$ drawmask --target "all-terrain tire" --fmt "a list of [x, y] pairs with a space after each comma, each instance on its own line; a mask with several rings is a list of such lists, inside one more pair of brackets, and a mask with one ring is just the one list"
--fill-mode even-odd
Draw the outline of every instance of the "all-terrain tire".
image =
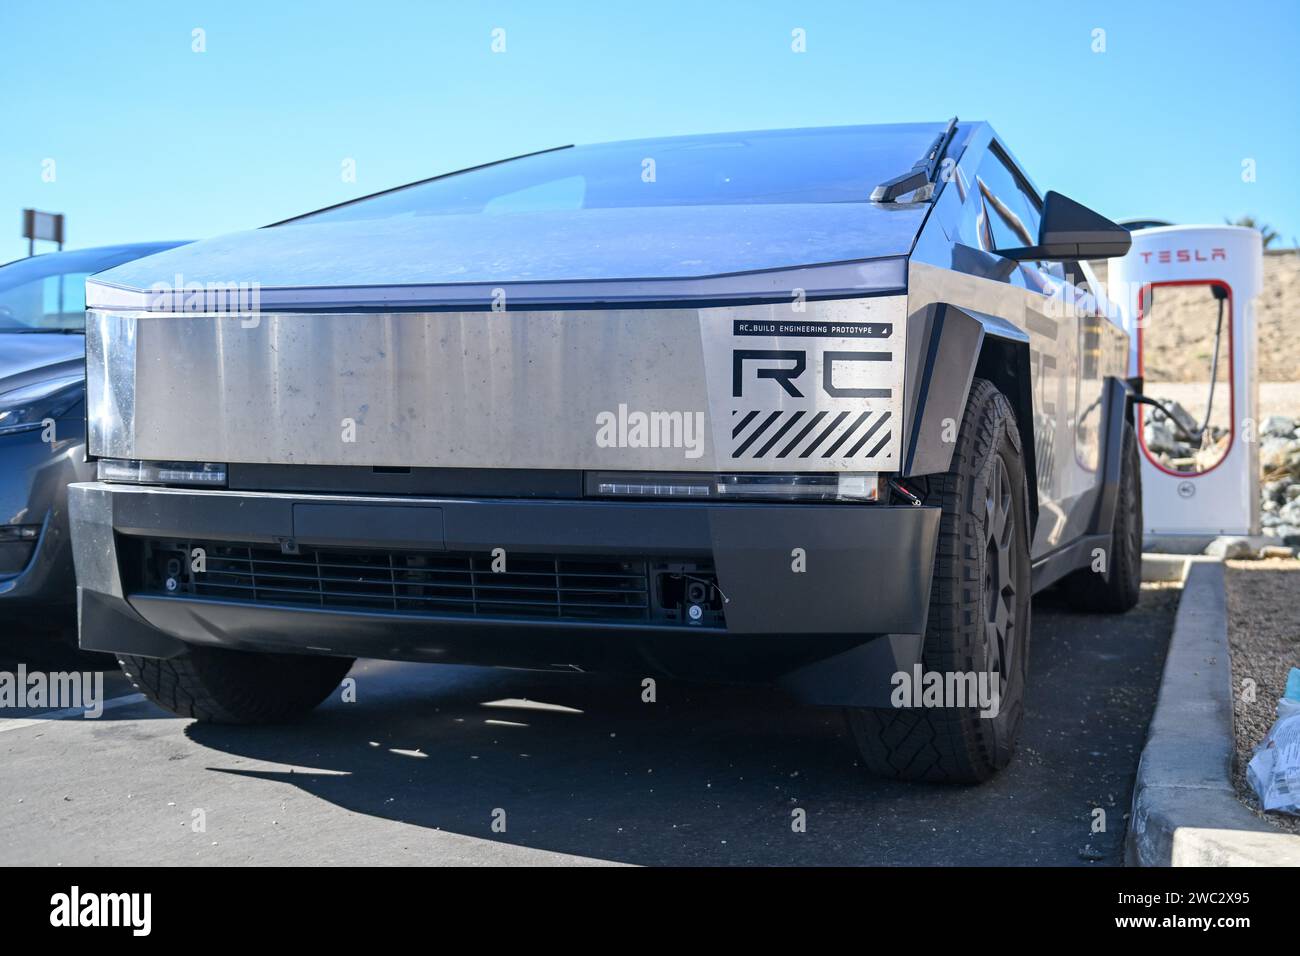
[[1109, 575], [1096, 571], [1090, 566], [1076, 571], [1062, 580], [1061, 589], [1069, 604], [1077, 610], [1106, 613], [1122, 613], [1136, 606], [1140, 596], [1143, 522], [1142, 517], [1142, 495], [1138, 447], [1134, 427], [1126, 421], [1121, 446], [1123, 459], [1110, 545], [1107, 551]]
[[923, 671], [944, 674], [989, 674], [990, 687], [997, 682], [999, 700], [996, 716], [981, 717], [979, 706], [856, 708], [848, 710], [849, 728], [867, 768], [880, 776], [913, 781], [971, 783], [985, 781], [1011, 761], [1021, 721], [1028, 660], [1030, 615], [1029, 512], [1023, 450], [1013, 410], [1004, 395], [988, 380], [973, 380], [948, 473], [929, 477], [925, 504], [942, 508], [923, 654]]
[[355, 660], [350, 658], [237, 651], [191, 645], [184, 653], [168, 659], [146, 658], [122, 655], [118, 659], [119, 666], [132, 683], [152, 701], [175, 714], [208, 723], [229, 724], [267, 724], [299, 719], [323, 701], [339, 684]]

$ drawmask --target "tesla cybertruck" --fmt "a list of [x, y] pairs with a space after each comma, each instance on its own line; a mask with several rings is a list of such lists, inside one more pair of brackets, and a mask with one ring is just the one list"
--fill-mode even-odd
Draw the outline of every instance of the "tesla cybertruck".
[[765, 131], [557, 148], [427, 180], [244, 233], [197, 242], [97, 276], [87, 284], [88, 439], [98, 478], [71, 489], [82, 647], [115, 653], [137, 687], [172, 712], [214, 722], [256, 723], [298, 717], [330, 695], [356, 657], [776, 683], [805, 703], [844, 708], [864, 762], [876, 772], [907, 779], [977, 781], [1010, 760], [1023, 711], [1033, 592], [1058, 582], [1081, 607], [1120, 612], [1137, 601], [1140, 576], [1140, 494], [1125, 334], [1110, 316], [1085, 262], [1126, 252], [1127, 230], [1057, 193], [1040, 194], [988, 124], [953, 122]]

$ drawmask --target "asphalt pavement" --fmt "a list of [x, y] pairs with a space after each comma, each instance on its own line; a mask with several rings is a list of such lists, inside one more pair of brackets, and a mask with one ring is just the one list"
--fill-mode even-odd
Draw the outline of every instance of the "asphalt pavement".
[[0, 622], [0, 669], [103, 669], [109, 708], [96, 721], [45, 710], [0, 709], [0, 864], [545, 864], [752, 865], [971, 864], [1120, 865], [1136, 766], [1152, 711], [1178, 596], [1176, 589], [1145, 587], [1140, 607], [1118, 618], [1075, 614], [1046, 594], [1035, 601], [1027, 710], [1019, 752], [1009, 769], [977, 788], [912, 785], [874, 779], [858, 765], [840, 713], [799, 707], [776, 691], [658, 681], [655, 703], [643, 703], [640, 679], [364, 661], [355, 666], [356, 700], [337, 694], [304, 722], [272, 728], [216, 728], [173, 717], [141, 699], [105, 658], [83, 655], [18, 622]]

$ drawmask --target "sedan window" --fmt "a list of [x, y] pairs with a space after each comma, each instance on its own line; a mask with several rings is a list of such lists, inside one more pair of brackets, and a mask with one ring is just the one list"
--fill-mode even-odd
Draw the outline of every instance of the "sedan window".
[[161, 244], [156, 247], [114, 247], [36, 255], [0, 266], [0, 331], [80, 331], [84, 329], [85, 281], [89, 275], [167, 247]]

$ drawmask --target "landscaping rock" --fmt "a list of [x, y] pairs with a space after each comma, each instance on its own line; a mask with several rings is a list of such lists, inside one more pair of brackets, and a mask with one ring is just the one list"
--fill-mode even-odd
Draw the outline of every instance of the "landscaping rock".
[[1215, 539], [1204, 549], [1204, 554], [1227, 559], [1250, 559], [1256, 557], [1257, 553], [1250, 541], [1242, 537], [1222, 536]]
[[1261, 427], [1261, 433], [1266, 436], [1271, 436], [1281, 438], [1288, 438], [1295, 435], [1297, 428], [1297, 421], [1293, 418], [1277, 415], [1273, 415], [1266, 418]]
[[1270, 416], [1263, 424], [1260, 451], [1261, 482], [1260, 487], [1260, 526], [1264, 534], [1280, 540], [1281, 545], [1300, 546], [1300, 437], [1294, 437], [1296, 419], [1284, 416]]
[[1288, 559], [1294, 557], [1296, 552], [1294, 548], [1290, 547], [1274, 545], [1270, 545], [1264, 547], [1259, 550], [1259, 555], [1260, 559]]

